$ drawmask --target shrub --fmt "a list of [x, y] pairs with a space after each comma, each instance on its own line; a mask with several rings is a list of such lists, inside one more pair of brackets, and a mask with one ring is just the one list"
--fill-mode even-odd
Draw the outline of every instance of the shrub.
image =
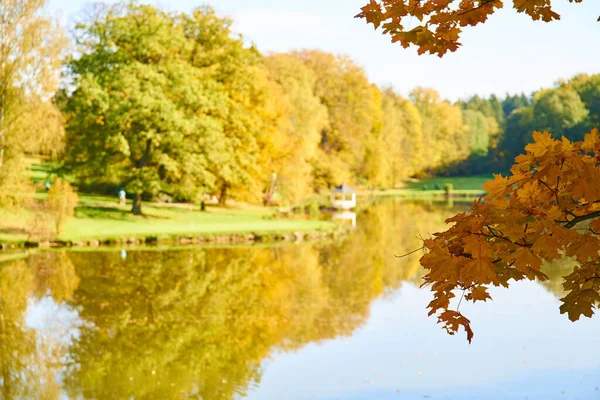
[[47, 206], [48, 212], [53, 219], [57, 235], [61, 234], [64, 224], [69, 216], [73, 216], [75, 208], [78, 202], [78, 196], [69, 183], [58, 178], [57, 178], [52, 185], [48, 192]]
[[445, 183], [447, 184], [444, 184], [444, 190], [447, 195], [451, 194], [453, 190], [453, 184], [449, 183]]

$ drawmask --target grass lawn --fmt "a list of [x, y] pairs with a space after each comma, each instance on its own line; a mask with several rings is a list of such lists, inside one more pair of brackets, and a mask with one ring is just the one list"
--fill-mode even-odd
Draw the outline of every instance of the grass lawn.
[[489, 180], [493, 179], [492, 174], [486, 175], [463, 177], [445, 177], [431, 178], [413, 182], [406, 182], [408, 188], [422, 190], [423, 186], [427, 184], [427, 190], [434, 190], [436, 184], [443, 190], [445, 184], [449, 183], [453, 185], [454, 190], [474, 190], [483, 191], [483, 185]]
[[[153, 236], [157, 239], [190, 235], [238, 234], [247, 233], [288, 233], [298, 231], [329, 231], [335, 229], [337, 225], [333, 222], [303, 219], [289, 219], [275, 218], [276, 211], [272, 208], [242, 204], [230, 207], [209, 206], [205, 212], [190, 210], [188, 206], [183, 204], [173, 205], [150, 203], [143, 203], [144, 216], [135, 216], [130, 213], [131, 205], [118, 206], [116, 197], [80, 194], [74, 217], [69, 218], [59, 239], [69, 241], [118, 239], [135, 237], [142, 238]], [[379, 191], [360, 191], [358, 195], [395, 196], [417, 199], [435, 199], [445, 195], [444, 184], [450, 183], [454, 186], [453, 193], [457, 198], [472, 198], [483, 194], [482, 186], [487, 180], [492, 179], [491, 175], [468, 177], [436, 178], [407, 182], [405, 188]], [[28, 212], [14, 213], [0, 208], [0, 241], [24, 241], [28, 239], [27, 231], [23, 229], [34, 216]], [[51, 165], [40, 160], [32, 159], [30, 177], [35, 182], [42, 182], [48, 179]], [[37, 192], [35, 198], [42, 201], [48, 195], [44, 192]], [[317, 196], [323, 199], [328, 203], [328, 196]], [[436, 184], [440, 189], [436, 190]]]
[[[143, 203], [144, 216], [136, 216], [130, 213], [131, 205], [119, 206], [116, 198], [97, 196], [80, 195], [80, 201], [74, 216], [67, 221], [64, 232], [58, 239], [75, 241], [82, 240], [156, 236], [158, 238], [166, 238], [175, 236], [200, 234], [271, 233], [285, 233], [299, 231], [333, 230], [337, 226], [334, 222], [296, 219], [273, 219], [276, 210], [259, 206], [241, 205], [229, 207], [208, 206], [206, 212], [192, 211], [187, 207], [179, 205], [162, 205], [150, 203]], [[14, 227], [16, 223], [32, 216], [23, 214], [12, 216], [11, 224], [13, 228], [0, 229], [0, 240], [9, 241], [24, 241], [28, 236]], [[36, 198], [41, 199], [46, 198], [46, 193], [37, 193]]]
[[449, 183], [453, 185], [452, 195], [459, 197], [472, 198], [480, 196], [485, 193], [483, 186], [487, 181], [493, 178], [492, 175], [480, 175], [482, 176], [462, 177], [445, 177], [431, 178], [415, 181], [411, 181], [405, 182], [404, 188], [371, 191], [361, 191], [358, 195], [387, 196], [395, 196], [409, 198], [422, 199], [434, 198], [447, 195], [444, 189], [445, 184]]

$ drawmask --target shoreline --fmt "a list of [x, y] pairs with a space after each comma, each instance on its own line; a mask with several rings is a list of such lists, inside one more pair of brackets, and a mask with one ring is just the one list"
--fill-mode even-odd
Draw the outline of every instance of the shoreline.
[[0, 243], [0, 251], [39, 248], [92, 248], [125, 245], [131, 246], [142, 245], [202, 245], [206, 244], [213, 245], [244, 245], [258, 243], [299, 242], [315, 242], [328, 239], [335, 239], [346, 235], [350, 229], [339, 226], [335, 229], [325, 230], [289, 231], [273, 232], [229, 233], [175, 235], [161, 237], [156, 235], [135, 235], [119, 237], [89, 239], [81, 240], [62, 240], [58, 239], [42, 241], [7, 241]]

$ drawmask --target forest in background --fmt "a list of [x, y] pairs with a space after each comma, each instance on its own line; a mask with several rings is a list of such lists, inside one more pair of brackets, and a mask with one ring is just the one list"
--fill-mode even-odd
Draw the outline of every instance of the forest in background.
[[[19, 203], [19, 198], [33, 190], [26, 173], [26, 157], [42, 155], [54, 160], [56, 172], [83, 191], [113, 195], [122, 188], [134, 199], [134, 212], [141, 213], [141, 200], [200, 202], [208, 195], [217, 196], [223, 203], [229, 198], [259, 203], [297, 204], [314, 192], [324, 192], [344, 182], [361, 187], [392, 189], [412, 177], [468, 175], [506, 171], [530, 139], [532, 130], [544, 130], [578, 141], [600, 118], [600, 75], [579, 75], [532, 94], [478, 97], [452, 102], [445, 100], [433, 89], [417, 87], [405, 99], [391, 88], [381, 88], [370, 81], [363, 69], [348, 57], [312, 50], [263, 55], [231, 30], [232, 21], [203, 6], [190, 13], [169, 12], [147, 5], [126, 4], [98, 7], [90, 18], [75, 27], [75, 47], [68, 52], [64, 34], [53, 20], [39, 15], [43, 1], [25, 1], [35, 5], [25, 13], [40, 40], [21, 43], [15, 38], [15, 48], [22, 48], [22, 58], [3, 52], [0, 128], [0, 192], [3, 203]], [[51, 78], [63, 70], [61, 85]], [[49, 50], [45, 57], [34, 56], [43, 47]], [[32, 67], [39, 67], [40, 73], [31, 74]], [[27, 25], [15, 26], [15, 33]]]

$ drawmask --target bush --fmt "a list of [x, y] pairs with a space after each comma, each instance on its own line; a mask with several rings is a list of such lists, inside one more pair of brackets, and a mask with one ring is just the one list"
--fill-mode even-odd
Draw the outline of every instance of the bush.
[[453, 190], [453, 184], [449, 183], [445, 183], [447, 184], [444, 184], [444, 190], [447, 195], [451, 194]]
[[313, 201], [306, 205], [306, 207], [307, 213], [313, 218], [317, 218], [321, 215], [320, 206], [318, 202], [319, 201]]
[[61, 234], [65, 223], [68, 217], [74, 215], [74, 210], [78, 202], [78, 196], [69, 183], [58, 178], [57, 178], [52, 185], [48, 192], [47, 207], [48, 213], [53, 219], [57, 235]]

